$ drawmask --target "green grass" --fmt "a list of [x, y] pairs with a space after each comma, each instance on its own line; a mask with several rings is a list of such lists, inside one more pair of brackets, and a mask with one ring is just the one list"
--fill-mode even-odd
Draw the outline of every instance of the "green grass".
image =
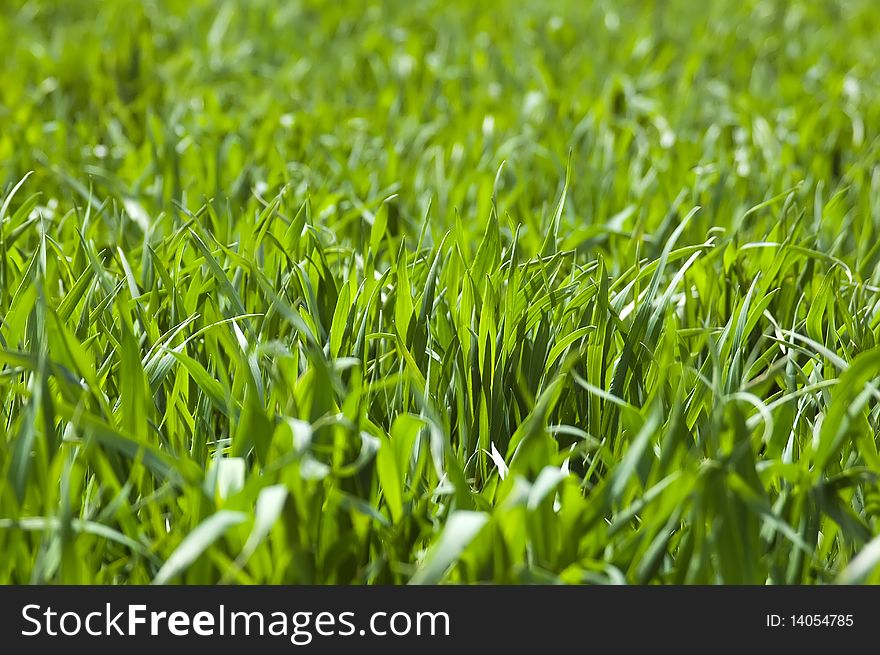
[[0, 400], [0, 581], [22, 583], [339, 583], [476, 582], [783, 583], [880, 582], [880, 386], [880, 65], [876, 45], [880, 11], [875, 1], [579, 2], [291, 2], [15, 0], [0, 11]]

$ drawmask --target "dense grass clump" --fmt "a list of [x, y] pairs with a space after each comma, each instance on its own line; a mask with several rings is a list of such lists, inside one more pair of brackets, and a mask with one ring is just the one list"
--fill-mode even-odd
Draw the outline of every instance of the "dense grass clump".
[[880, 344], [880, 113], [879, 8], [874, 0], [782, 0], [574, 2], [304, 2], [13, 0], [0, 9], [0, 389], [0, 582], [360, 583], [457, 582], [803, 583], [880, 581]]

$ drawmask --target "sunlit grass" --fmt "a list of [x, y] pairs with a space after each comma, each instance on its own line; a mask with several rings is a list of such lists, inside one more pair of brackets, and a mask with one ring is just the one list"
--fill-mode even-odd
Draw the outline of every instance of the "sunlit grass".
[[880, 371], [880, 95], [876, 41], [880, 10], [872, 0], [692, 2], [439, 2], [331, 3], [19, 0], [0, 9], [0, 221], [0, 582], [371, 583], [495, 582], [766, 583], [878, 582]]

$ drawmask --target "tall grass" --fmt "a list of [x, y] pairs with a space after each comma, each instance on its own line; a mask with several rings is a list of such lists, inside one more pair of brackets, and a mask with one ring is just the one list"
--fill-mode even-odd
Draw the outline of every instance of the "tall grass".
[[876, 30], [880, 13], [874, 2], [570, 2], [468, 2], [301, 3], [150, 0], [100, 3], [31, 1], [3, 4], [0, 104], [0, 581], [24, 583], [393, 583], [478, 582], [781, 583], [878, 582], [880, 367], [880, 188]]

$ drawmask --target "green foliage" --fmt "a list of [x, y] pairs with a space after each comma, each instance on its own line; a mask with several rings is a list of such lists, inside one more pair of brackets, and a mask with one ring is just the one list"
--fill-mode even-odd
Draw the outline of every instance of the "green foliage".
[[693, 2], [327, 2], [132, 0], [109, 2], [15, 0], [0, 8], [0, 75], [0, 581], [22, 583], [779, 583], [880, 582], [880, 391], [880, 85], [875, 38], [880, 12], [873, 0]]

